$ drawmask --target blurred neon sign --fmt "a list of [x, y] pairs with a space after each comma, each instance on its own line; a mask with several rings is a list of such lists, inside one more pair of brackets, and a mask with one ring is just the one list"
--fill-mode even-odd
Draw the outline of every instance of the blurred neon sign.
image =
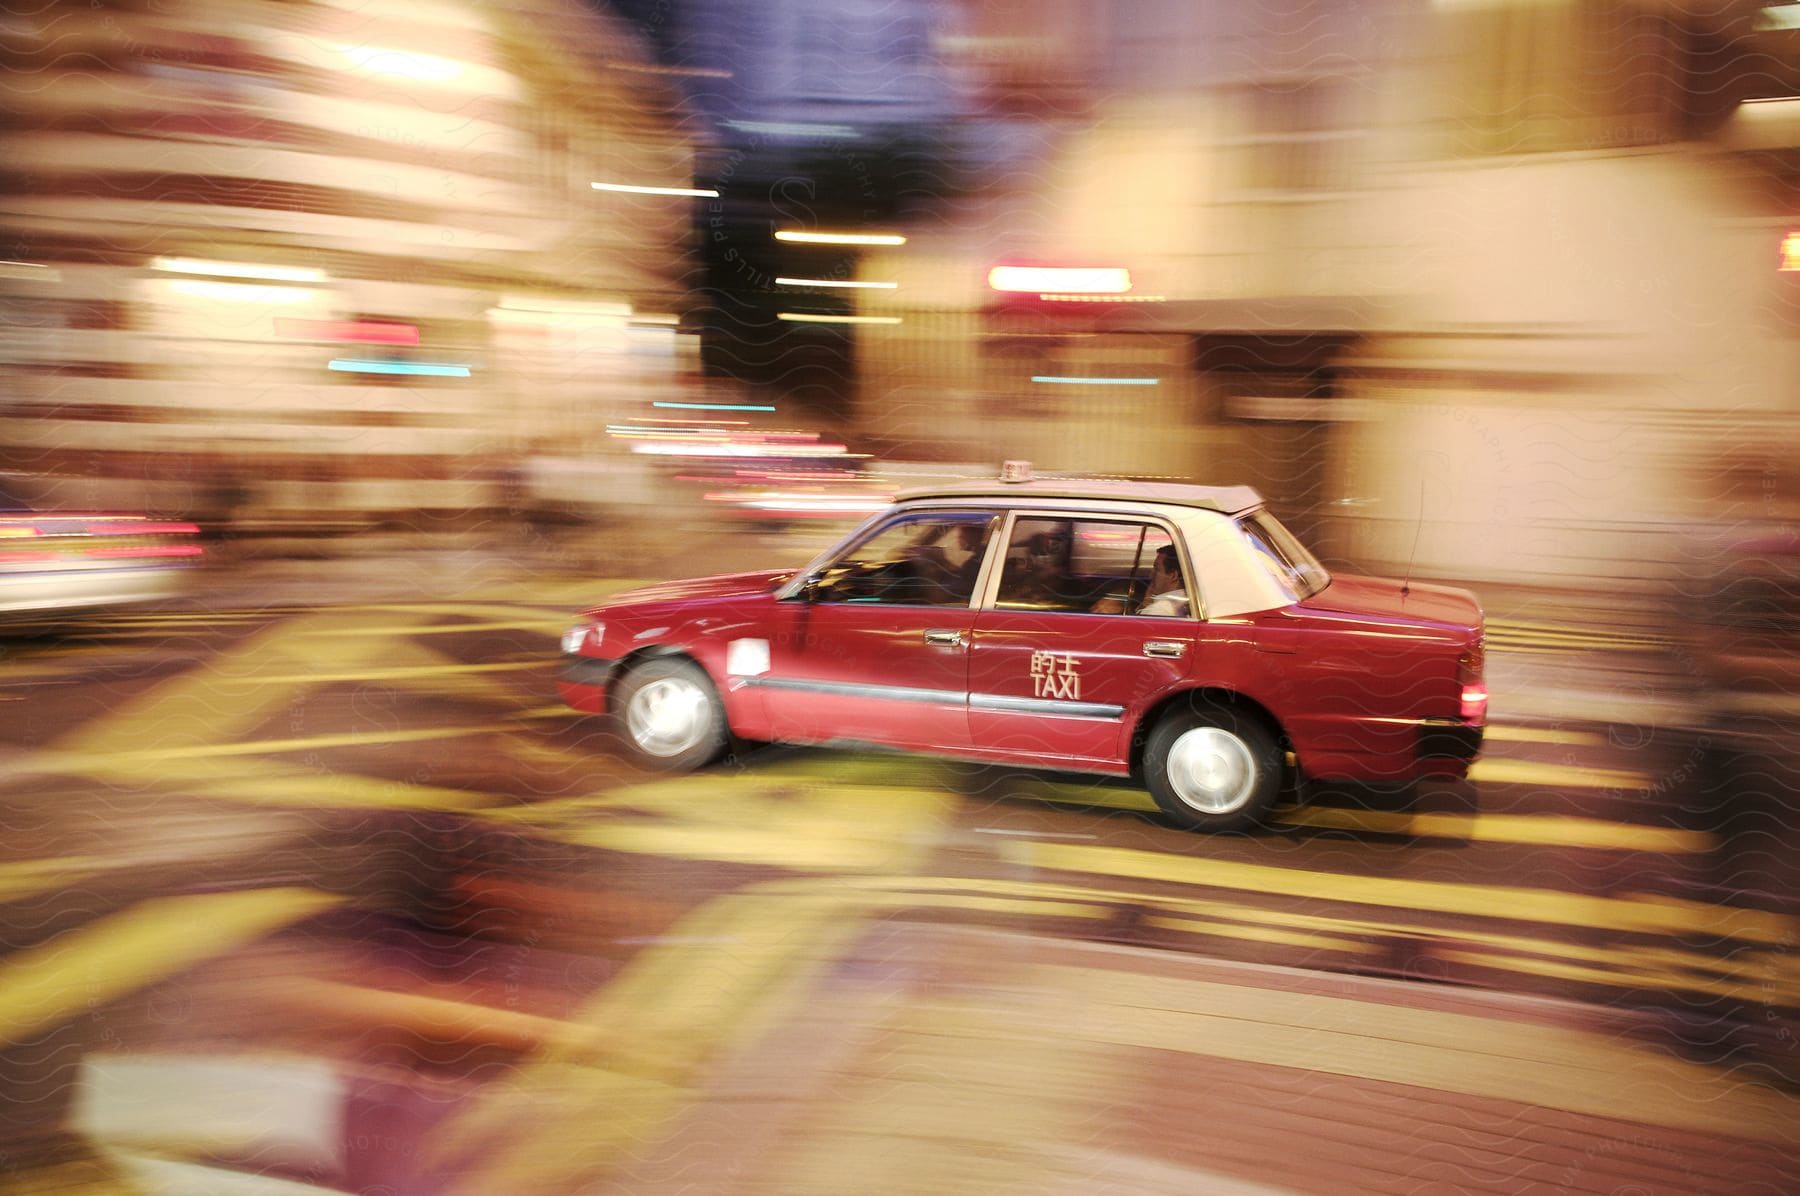
[[415, 345], [420, 343], [419, 329], [413, 325], [395, 322], [314, 320], [279, 317], [274, 320], [275, 335], [286, 338], [328, 341]]
[[1781, 260], [1778, 270], [1786, 272], [1800, 271], [1800, 229], [1789, 230], [1783, 240], [1781, 251]]

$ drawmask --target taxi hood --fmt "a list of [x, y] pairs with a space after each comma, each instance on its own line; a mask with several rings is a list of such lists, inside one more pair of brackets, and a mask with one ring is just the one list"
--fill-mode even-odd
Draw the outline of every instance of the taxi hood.
[[771, 592], [779, 582], [792, 576], [795, 570], [763, 570], [657, 583], [616, 594], [599, 604], [599, 609], [658, 602], [685, 601], [765, 595]]
[[1469, 590], [1417, 582], [1405, 583], [1397, 579], [1338, 574], [1334, 572], [1328, 586], [1298, 604], [1304, 609], [1404, 619], [1423, 619], [1478, 630], [1482, 627], [1482, 612], [1477, 597]]

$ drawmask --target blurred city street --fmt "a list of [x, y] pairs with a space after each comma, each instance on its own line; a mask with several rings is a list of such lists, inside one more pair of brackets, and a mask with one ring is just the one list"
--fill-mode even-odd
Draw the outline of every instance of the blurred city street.
[[1800, 1193], [1800, 0], [183, 0], [39, 0], [0, 12], [0, 1196], [787, 1196], [793, 1194]]
[[[699, 776], [659, 779], [618, 762], [599, 729], [551, 701], [555, 635], [569, 609], [630, 581], [519, 560], [520, 546], [471, 540], [459, 546], [363, 545], [361, 553], [301, 562], [247, 552], [197, 599], [6, 647], [0, 696], [7, 704], [1, 1008], [14, 1191], [215, 1191], [195, 1176], [130, 1187], [173, 1159], [213, 1159], [357, 1192], [765, 1191], [924, 1190], [938, 1176], [1016, 1191], [1325, 1191], [1419, 1185], [1778, 1192], [1795, 1179], [1800, 1100], [1743, 1072], [1738, 1003], [1796, 999], [1792, 919], [1691, 901], [1683, 879], [1704, 873], [1715, 845], [1657, 784], [1682, 762], [1650, 724], [1559, 716], [1576, 663], [1589, 684], [1619, 686], [1634, 651], [1539, 604], [1492, 618], [1496, 723], [1473, 780], [1407, 795], [1334, 789], [1282, 814], [1269, 835], [1202, 839], [1161, 825], [1146, 794], [1130, 784], [927, 760], [764, 747]], [[689, 546], [722, 570], [742, 555], [799, 565], [821, 546], [815, 531]], [[1642, 702], [1655, 698], [1654, 652], [1637, 652]], [[239, 1099], [290, 1111], [246, 1125]]]

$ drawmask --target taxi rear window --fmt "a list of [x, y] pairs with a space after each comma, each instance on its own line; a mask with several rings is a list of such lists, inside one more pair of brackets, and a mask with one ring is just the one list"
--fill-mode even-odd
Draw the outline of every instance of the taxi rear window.
[[1238, 522], [1250, 544], [1256, 549], [1257, 559], [1276, 581], [1291, 592], [1296, 600], [1308, 597], [1323, 589], [1330, 579], [1327, 571], [1292, 535], [1282, 524], [1266, 511], [1259, 510], [1240, 518]]

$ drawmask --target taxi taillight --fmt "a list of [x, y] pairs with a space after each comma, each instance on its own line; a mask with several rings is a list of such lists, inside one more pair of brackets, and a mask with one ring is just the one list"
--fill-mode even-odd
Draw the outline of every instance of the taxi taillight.
[[1458, 679], [1460, 690], [1459, 717], [1466, 722], [1479, 725], [1485, 723], [1489, 699], [1488, 691], [1484, 679], [1485, 648], [1484, 641], [1478, 639], [1460, 658]]

